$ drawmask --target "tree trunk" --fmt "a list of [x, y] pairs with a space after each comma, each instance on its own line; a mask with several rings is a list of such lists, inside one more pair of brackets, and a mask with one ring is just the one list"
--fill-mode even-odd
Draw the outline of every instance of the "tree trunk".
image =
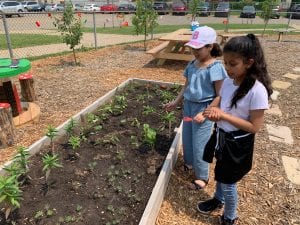
[[19, 77], [19, 78], [21, 89], [21, 94], [24, 100], [28, 102], [33, 102], [37, 100], [37, 98], [34, 89], [34, 83], [33, 76], [30, 74], [24, 74]]
[[12, 117], [11, 111], [10, 104], [6, 103], [0, 103], [0, 148], [5, 148], [5, 147], [13, 145], [15, 137], [15, 128]]

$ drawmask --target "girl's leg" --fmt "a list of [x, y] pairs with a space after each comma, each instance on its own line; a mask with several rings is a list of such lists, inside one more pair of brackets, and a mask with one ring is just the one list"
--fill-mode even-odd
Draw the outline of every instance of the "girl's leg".
[[193, 166], [195, 173], [196, 179], [199, 180], [208, 181], [209, 175], [209, 163], [203, 160], [203, 155], [205, 146], [209, 139], [211, 135], [213, 123], [207, 119], [202, 123], [193, 122], [193, 128], [192, 133], [193, 131]]
[[224, 213], [223, 215], [225, 220], [235, 220], [237, 217], [237, 208], [238, 200], [237, 185], [236, 183], [232, 184], [226, 184], [220, 183], [223, 191], [225, 203], [224, 208]]
[[183, 146], [183, 156], [185, 165], [192, 167], [193, 165], [193, 151], [192, 132], [192, 121], [189, 120], [184, 118], [191, 118], [191, 112], [190, 107], [191, 109], [191, 103], [188, 101], [184, 101], [183, 124], [182, 138]]

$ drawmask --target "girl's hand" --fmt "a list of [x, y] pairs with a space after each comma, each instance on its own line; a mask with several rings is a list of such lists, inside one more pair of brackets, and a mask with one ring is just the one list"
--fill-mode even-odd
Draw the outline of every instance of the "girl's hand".
[[176, 108], [177, 104], [177, 102], [176, 101], [172, 101], [164, 105], [165, 110], [170, 111], [174, 110]]
[[216, 107], [209, 107], [205, 109], [203, 113], [203, 116], [210, 120], [215, 122], [220, 120], [223, 112], [220, 108]]
[[203, 112], [201, 112], [197, 114], [193, 119], [194, 121], [200, 123], [204, 122], [205, 118], [203, 115]]

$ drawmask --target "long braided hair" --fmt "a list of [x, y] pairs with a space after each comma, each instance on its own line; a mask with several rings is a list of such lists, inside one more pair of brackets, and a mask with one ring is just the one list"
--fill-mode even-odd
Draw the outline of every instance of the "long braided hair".
[[245, 36], [239, 36], [231, 38], [226, 44], [223, 49], [223, 53], [228, 53], [230, 52], [238, 54], [243, 57], [246, 63], [250, 59], [255, 60], [251, 67], [247, 70], [247, 74], [242, 82], [234, 94], [231, 104], [231, 109], [234, 105], [236, 108], [237, 101], [243, 98], [249, 91], [255, 83], [256, 79], [262, 83], [265, 87], [267, 91], [269, 98], [273, 91], [271, 85], [271, 80], [267, 70], [267, 67], [265, 59], [263, 50], [259, 41], [257, 37], [253, 34], [249, 34]]

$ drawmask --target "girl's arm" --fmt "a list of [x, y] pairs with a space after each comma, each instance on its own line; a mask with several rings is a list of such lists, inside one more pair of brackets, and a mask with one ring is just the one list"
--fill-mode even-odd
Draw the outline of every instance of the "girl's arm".
[[176, 108], [176, 107], [183, 99], [184, 90], [185, 90], [188, 84], [188, 80], [186, 77], [185, 83], [182, 89], [175, 100], [168, 103], [164, 106], [166, 110], [170, 111]]
[[250, 113], [250, 117], [249, 121], [236, 117], [230, 114], [225, 113], [221, 113], [221, 120], [224, 120], [230, 123], [234, 126], [245, 131], [247, 131], [251, 133], [255, 133], [259, 131], [259, 130], [262, 126], [264, 121], [264, 109], [259, 109], [261, 110], [251, 110]]
[[[203, 114], [205, 116], [209, 119], [213, 121], [217, 121], [222, 120], [226, 121], [230, 123], [234, 126], [242, 130], [247, 131], [251, 133], [255, 133], [259, 131], [259, 130], [263, 124], [264, 120], [264, 109], [254, 110], [250, 110], [250, 117], [249, 121], [240, 118], [224, 112], [219, 108], [215, 107], [210, 107], [212, 108], [207, 108]], [[219, 119], [214, 119], [216, 118], [210, 116], [213, 115], [216, 114], [220, 115]]]
[[219, 106], [221, 99], [221, 97], [219, 95], [221, 87], [223, 83], [223, 80], [217, 80], [219, 81], [215, 81], [214, 84], [216, 95], [216, 96], [209, 106], [207, 107], [214, 107]]

